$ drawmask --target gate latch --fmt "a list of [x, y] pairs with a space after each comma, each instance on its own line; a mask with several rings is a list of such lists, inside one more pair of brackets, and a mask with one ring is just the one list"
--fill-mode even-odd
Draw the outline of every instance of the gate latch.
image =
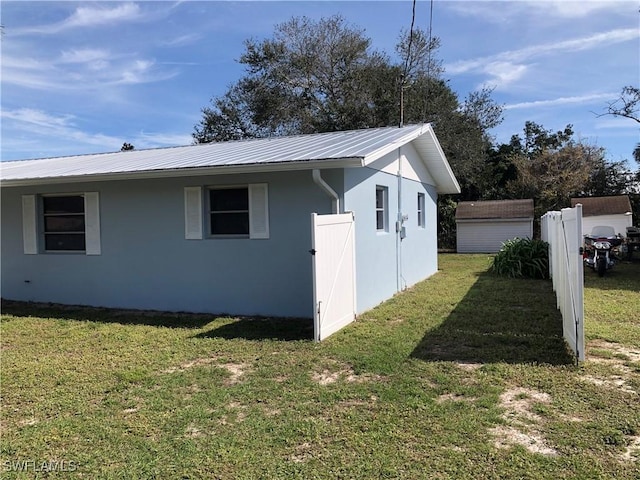
[[316, 250], [314, 249], [310, 249], [308, 252], [312, 255], [315, 255], [316, 254]]

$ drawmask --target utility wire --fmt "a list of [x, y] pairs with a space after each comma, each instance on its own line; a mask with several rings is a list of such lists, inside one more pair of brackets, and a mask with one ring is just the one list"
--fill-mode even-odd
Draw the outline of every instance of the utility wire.
[[423, 123], [427, 123], [427, 113], [428, 107], [431, 78], [432, 56], [432, 37], [433, 15], [433, 0], [430, 0], [429, 28], [428, 35], [428, 57], [427, 70], [426, 89], [424, 103], [423, 113], [422, 117]]
[[415, 21], [416, 5], [416, 0], [413, 0], [412, 11], [412, 17], [409, 35], [409, 39], [408, 43], [404, 69], [400, 79], [400, 119], [399, 128], [403, 127], [404, 121], [404, 90], [406, 79], [408, 73], [411, 56], [411, 49], [413, 41], [413, 33]]

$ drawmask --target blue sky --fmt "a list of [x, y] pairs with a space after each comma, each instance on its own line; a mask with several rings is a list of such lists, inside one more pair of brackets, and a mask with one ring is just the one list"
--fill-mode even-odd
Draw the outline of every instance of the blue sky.
[[[193, 128], [201, 118], [201, 109], [243, 75], [243, 67], [236, 61], [244, 50], [243, 40], [271, 37], [275, 25], [302, 14], [315, 19], [339, 13], [372, 39], [372, 48], [393, 54], [400, 30], [411, 26], [411, 1], [369, 1], [237, 2], [182, 1], [172, 2], [57, 2], [3, 1], [1, 5], [2, 40], [1, 160], [12, 160], [120, 150], [123, 141], [141, 148], [191, 144]], [[520, 133], [527, 119], [557, 131], [572, 123], [577, 139], [606, 148], [609, 160], [631, 159], [631, 152], [640, 138], [638, 124], [629, 119], [599, 116], [625, 85], [640, 85], [640, 17], [638, 1], [451, 1], [435, 0], [433, 7], [433, 34], [442, 40], [438, 55], [445, 67], [444, 76], [462, 100], [471, 91], [485, 85], [495, 88], [493, 98], [505, 107], [503, 123], [492, 132], [498, 142], [507, 142], [512, 134]], [[429, 22], [429, 1], [418, 1], [415, 24], [426, 30]]]

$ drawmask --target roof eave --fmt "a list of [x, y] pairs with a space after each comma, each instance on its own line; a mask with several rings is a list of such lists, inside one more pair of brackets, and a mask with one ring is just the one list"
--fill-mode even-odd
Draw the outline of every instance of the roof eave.
[[[461, 193], [460, 187], [441, 146], [430, 124], [425, 124], [412, 128], [407, 135], [367, 155], [363, 160], [363, 165], [366, 166], [394, 150], [415, 140], [424, 135], [428, 135], [428, 139], [436, 150], [440, 161], [445, 173], [433, 179], [436, 181], [436, 192], [439, 194], [457, 194]], [[428, 170], [430, 169], [426, 158], [421, 158]]]
[[93, 182], [120, 180], [132, 180], [162, 178], [169, 178], [218, 175], [240, 174], [292, 171], [319, 169], [346, 168], [360, 167], [364, 165], [362, 157], [348, 157], [339, 159], [332, 159], [297, 161], [266, 164], [232, 165], [225, 165], [205, 167], [189, 167], [174, 169], [162, 169], [131, 172], [116, 172], [82, 175], [75, 175], [19, 179], [0, 180], [0, 186], [5, 187], [13, 187], [58, 184]]

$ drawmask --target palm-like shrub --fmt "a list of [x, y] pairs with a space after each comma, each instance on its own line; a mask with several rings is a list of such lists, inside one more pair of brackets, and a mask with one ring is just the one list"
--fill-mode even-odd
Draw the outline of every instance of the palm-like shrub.
[[495, 256], [490, 267], [489, 271], [499, 275], [514, 278], [539, 278], [544, 279], [549, 278], [548, 243], [540, 240], [525, 238], [514, 238], [503, 243], [501, 250]]

